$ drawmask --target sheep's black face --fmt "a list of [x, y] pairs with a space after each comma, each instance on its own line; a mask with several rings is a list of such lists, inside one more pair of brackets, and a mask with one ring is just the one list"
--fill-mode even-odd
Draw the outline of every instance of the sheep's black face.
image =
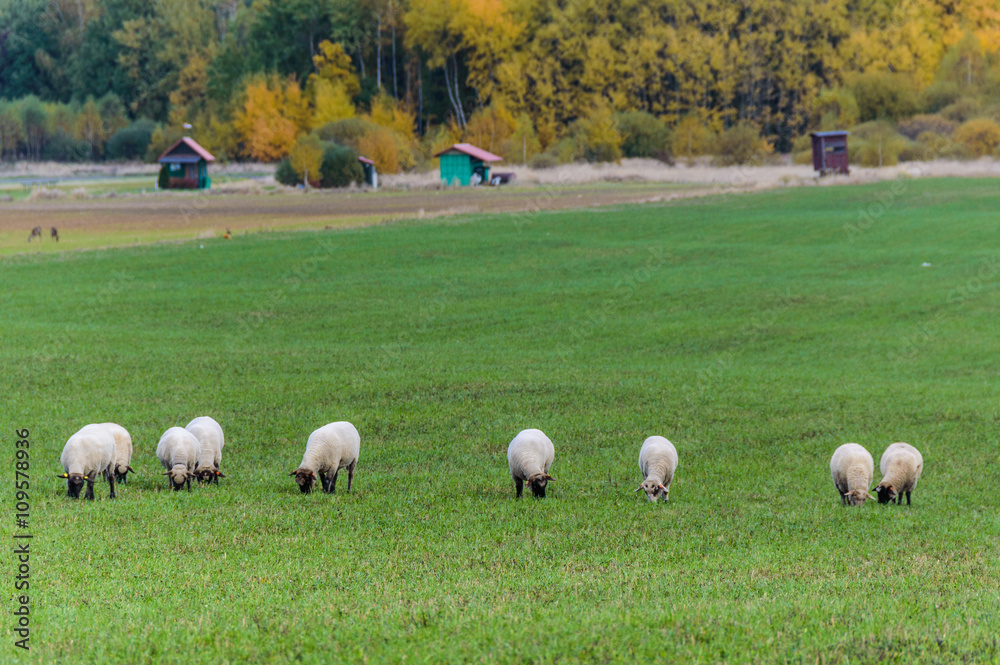
[[651, 480], [646, 480], [636, 489], [644, 491], [649, 501], [655, 503], [662, 497], [665, 502], [668, 498], [668, 491], [663, 485]]
[[535, 498], [545, 498], [547, 482], [554, 479], [548, 475], [537, 474], [529, 478], [527, 482]]
[[172, 469], [165, 472], [169, 479], [173, 490], [178, 491], [182, 489], [189, 480], [190, 475], [187, 469]]
[[67, 483], [68, 496], [71, 498], [78, 499], [85, 483], [85, 477], [81, 474], [78, 473], [68, 474]]
[[116, 482], [119, 483], [123, 483], [127, 484], [127, 476], [128, 472], [134, 472], [133, 468], [129, 466], [123, 468], [117, 465], [114, 473]]
[[897, 493], [892, 485], [886, 486], [879, 485], [876, 489], [879, 504], [884, 504], [892, 501], [897, 497]]
[[290, 474], [295, 476], [295, 480], [299, 487], [302, 493], [307, 494], [311, 492], [316, 480], [316, 476], [312, 471], [300, 469], [295, 471]]
[[206, 483], [210, 483], [216, 478], [216, 471], [210, 467], [204, 467], [195, 471], [195, 476], [198, 482], [203, 484]]

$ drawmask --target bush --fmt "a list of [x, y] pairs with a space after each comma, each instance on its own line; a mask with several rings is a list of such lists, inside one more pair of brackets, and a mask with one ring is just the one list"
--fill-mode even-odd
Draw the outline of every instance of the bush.
[[979, 118], [966, 122], [955, 130], [953, 137], [956, 142], [964, 145], [972, 156], [979, 157], [995, 154], [1000, 146], [1000, 125], [988, 118]]
[[295, 187], [302, 183], [287, 157], [279, 162], [275, 172], [275, 180], [280, 184], [291, 187]]
[[160, 168], [157, 181], [159, 189], [163, 190], [168, 188], [170, 179], [169, 174], [169, 166], [163, 163]]
[[358, 117], [354, 117], [323, 125], [314, 132], [321, 140], [335, 143], [358, 150], [358, 143], [362, 137], [377, 130], [378, 126], [368, 120]]
[[901, 121], [898, 126], [899, 133], [911, 139], [917, 139], [921, 133], [931, 132], [945, 136], [951, 135], [955, 127], [955, 123], [941, 116], [937, 115], [921, 114], [923, 115], [916, 115], [906, 120]]
[[672, 142], [672, 155], [690, 157], [709, 153], [715, 140], [715, 136], [711, 129], [699, 118], [695, 115], [688, 115], [681, 119], [673, 129]]
[[851, 88], [858, 105], [859, 119], [863, 121], [876, 120], [882, 118], [899, 119], [913, 115], [916, 109], [916, 97], [912, 81], [903, 75], [880, 72], [869, 72], [857, 76], [852, 83]]
[[658, 153], [670, 153], [672, 134], [665, 122], [648, 113], [640, 111], [633, 111], [615, 114], [615, 120], [622, 138], [621, 151], [624, 157], [646, 158], [653, 157]]
[[321, 171], [320, 186], [324, 188], [349, 186], [353, 183], [361, 184], [365, 182], [363, 169], [358, 161], [358, 155], [348, 147], [334, 144], [327, 144], [323, 153]]
[[887, 121], [874, 121], [861, 124], [851, 130], [851, 140], [849, 144], [850, 163], [869, 167], [890, 166], [898, 164], [902, 152], [909, 145], [909, 141], [898, 133], [892, 123]]
[[919, 105], [921, 109], [928, 113], [936, 113], [958, 100], [961, 96], [961, 92], [957, 83], [953, 81], [940, 81], [931, 85], [920, 93], [919, 100]]
[[978, 101], [974, 99], [965, 97], [960, 99], [941, 110], [941, 115], [950, 120], [959, 124], [981, 115], [980, 105]]
[[825, 89], [820, 92], [814, 101], [810, 120], [812, 126], [818, 127], [822, 130], [834, 130], [855, 125], [858, 121], [859, 113], [858, 103], [853, 92], [849, 89], [841, 87], [833, 89]]
[[107, 142], [106, 151], [106, 158], [113, 161], [126, 160], [140, 160], [147, 152], [156, 126], [151, 120], [143, 119], [132, 123], [126, 127], [115, 132]]
[[919, 145], [923, 146], [925, 153], [928, 158], [936, 158], [942, 156], [948, 149], [952, 145], [952, 141], [947, 137], [941, 134], [931, 131], [925, 131], [920, 134], [916, 140]]
[[554, 168], [558, 163], [557, 159], [552, 153], [547, 152], [534, 155], [528, 162], [528, 167], [535, 169], [547, 169]]
[[588, 116], [574, 123], [572, 138], [578, 150], [579, 156], [589, 162], [619, 162], [622, 155], [621, 149], [622, 137], [613, 114], [609, 108], [599, 107]]
[[89, 158], [91, 150], [88, 141], [75, 139], [64, 131], [60, 129], [51, 136], [42, 153], [43, 159], [51, 161], [64, 162], [83, 162]]
[[769, 143], [761, 137], [758, 129], [753, 125], [742, 123], [727, 130], [718, 137], [716, 144], [716, 162], [723, 165], [744, 164], [758, 164], [772, 149]]
[[381, 173], [395, 174], [400, 172], [400, 155], [394, 132], [388, 128], [376, 127], [375, 130], [363, 136], [358, 142], [357, 152], [375, 161], [377, 170]]

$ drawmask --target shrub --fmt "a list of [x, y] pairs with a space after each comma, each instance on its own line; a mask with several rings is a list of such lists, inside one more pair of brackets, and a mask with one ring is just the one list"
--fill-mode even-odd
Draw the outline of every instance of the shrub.
[[169, 166], [163, 163], [160, 168], [157, 181], [159, 189], [163, 190], [168, 188], [170, 179], [169, 174]]
[[324, 188], [339, 187], [344, 187], [354, 183], [364, 183], [364, 172], [358, 161], [358, 155], [352, 150], [344, 146], [328, 143], [325, 148], [322, 157], [320, 186]]
[[967, 121], [955, 130], [953, 137], [956, 142], [963, 144], [974, 157], [980, 157], [995, 154], [1000, 146], [1000, 125], [988, 118], [980, 118]]
[[608, 107], [597, 107], [588, 117], [576, 121], [571, 129], [571, 139], [577, 152], [577, 157], [582, 158], [589, 162], [616, 162], [620, 161], [622, 154], [621, 150], [622, 138], [614, 115]]
[[745, 164], [759, 164], [763, 158], [772, 151], [770, 144], [760, 136], [759, 130], [753, 125], [742, 123], [727, 130], [718, 137], [716, 145], [716, 161], [722, 165]]
[[981, 115], [981, 110], [979, 102], [971, 98], [965, 97], [958, 100], [941, 110], [941, 115], [950, 120], [959, 124]]
[[91, 151], [89, 143], [85, 140], [75, 139], [60, 128], [51, 136], [42, 153], [43, 159], [51, 161], [64, 162], [81, 162], [88, 159]]
[[315, 133], [322, 140], [336, 143], [357, 150], [359, 140], [365, 135], [377, 130], [377, 125], [363, 118], [354, 117], [322, 125]]
[[529, 167], [535, 169], [545, 169], [554, 168], [558, 163], [557, 158], [552, 154], [548, 152], [535, 154], [528, 162]]
[[699, 118], [695, 115], [687, 115], [679, 121], [673, 130], [671, 147], [673, 155], [689, 157], [706, 154], [711, 151], [715, 136], [711, 129]]
[[135, 160], [142, 159], [149, 149], [155, 125], [151, 120], [143, 119], [132, 123], [126, 127], [117, 131], [109, 138], [106, 148], [106, 155], [109, 160]]
[[833, 89], [824, 89], [818, 94], [814, 102], [811, 117], [812, 126], [818, 127], [822, 130], [833, 130], [857, 124], [859, 115], [859, 106], [853, 92], [847, 88], [842, 87]]
[[324, 151], [324, 144], [318, 137], [312, 134], [303, 134], [297, 140], [288, 157], [290, 163], [295, 170], [300, 179], [307, 178], [311, 175], [310, 184], [319, 183]]
[[622, 138], [621, 151], [624, 157], [648, 158], [663, 152], [669, 153], [671, 145], [672, 134], [665, 122], [648, 113], [640, 111], [633, 111], [615, 114], [615, 120]]
[[284, 158], [279, 163], [275, 172], [275, 180], [280, 184], [291, 187], [295, 187], [301, 183], [300, 179], [288, 158]]
[[901, 152], [910, 144], [907, 139], [899, 134], [892, 123], [884, 120], [864, 123], [855, 127], [851, 131], [852, 135], [849, 150], [851, 163], [869, 167], [890, 166], [898, 164]]
[[883, 118], [898, 119], [912, 115], [916, 109], [916, 97], [912, 83], [905, 75], [882, 72], [869, 72], [856, 76], [850, 87], [857, 101], [860, 121], [869, 121]]
[[374, 161], [379, 172], [392, 174], [400, 172], [400, 156], [396, 140], [393, 131], [387, 128], [378, 127], [373, 131], [364, 135], [358, 142], [358, 152]]
[[931, 132], [945, 136], [951, 135], [955, 127], [955, 123], [939, 115], [921, 114], [923, 115], [916, 115], [906, 120], [900, 121], [898, 127], [899, 133], [911, 139], [917, 139], [921, 133]]
[[930, 158], [934, 158], [942, 156], [952, 144], [952, 141], [947, 137], [941, 134], [931, 131], [925, 131], [920, 134], [916, 140], [918, 144], [923, 146], [926, 155]]
[[919, 100], [919, 105], [922, 110], [929, 113], [936, 113], [958, 100], [961, 96], [961, 91], [957, 83], [953, 81], [939, 81], [929, 86], [920, 93]]

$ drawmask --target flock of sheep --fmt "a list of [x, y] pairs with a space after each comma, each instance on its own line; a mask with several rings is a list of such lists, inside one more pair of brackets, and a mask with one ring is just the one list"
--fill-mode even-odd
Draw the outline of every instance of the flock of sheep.
[[[125, 428], [114, 423], [88, 424], [69, 438], [62, 452], [61, 461], [64, 471], [59, 477], [67, 480], [68, 496], [78, 498], [85, 482], [85, 499], [94, 500], [93, 484], [99, 477], [109, 480], [110, 498], [115, 498], [115, 483], [127, 481], [133, 449], [131, 437]], [[222, 427], [210, 416], [194, 418], [186, 427], [171, 427], [160, 438], [156, 452], [173, 489], [190, 488], [192, 478], [201, 483], [215, 483], [226, 475], [221, 472], [222, 451], [225, 444]], [[350, 422], [329, 423], [310, 434], [300, 466], [290, 473], [302, 493], [310, 493], [318, 480], [324, 493], [335, 493], [337, 474], [347, 468], [349, 492], [360, 452], [360, 434]], [[548, 473], [554, 460], [554, 445], [540, 429], [527, 429], [520, 432], [508, 445], [507, 458], [517, 497], [521, 498], [525, 482], [535, 498], [545, 498], [547, 484], [555, 479]], [[885, 450], [880, 462], [881, 481], [875, 489], [879, 503], [901, 502], [904, 492], [908, 503], [923, 468], [922, 455], [908, 443], [894, 443]], [[873, 458], [866, 449], [855, 443], [847, 443], [835, 450], [830, 465], [833, 481], [844, 505], [862, 505], [868, 497], [874, 470]], [[668, 500], [670, 487], [678, 464], [678, 454], [672, 443], [662, 436], [650, 436], [641, 445], [638, 462], [644, 480], [634, 491], [644, 491], [649, 501]]]

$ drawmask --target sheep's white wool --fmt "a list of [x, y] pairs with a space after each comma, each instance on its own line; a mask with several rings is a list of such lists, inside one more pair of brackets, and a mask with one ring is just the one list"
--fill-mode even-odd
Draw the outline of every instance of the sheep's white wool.
[[642, 444], [639, 456], [639, 465], [644, 481], [636, 491], [643, 490], [650, 501], [655, 502], [662, 496], [665, 501], [669, 499], [669, 491], [678, 463], [678, 457], [676, 449], [670, 441], [661, 436], [649, 436]]
[[864, 447], [855, 443], [846, 443], [837, 448], [831, 459], [830, 468], [835, 486], [841, 497], [842, 503], [854, 506], [863, 504], [866, 499], [870, 497], [868, 493], [874, 472], [874, 464], [872, 456]]
[[910, 502], [910, 494], [915, 488], [923, 469], [923, 461], [921, 453], [912, 445], [902, 442], [896, 442], [887, 447], [881, 458], [879, 467], [882, 478], [876, 489], [880, 502], [887, 502], [896, 499], [897, 503], [901, 503], [903, 493], [906, 493], [908, 506]]

